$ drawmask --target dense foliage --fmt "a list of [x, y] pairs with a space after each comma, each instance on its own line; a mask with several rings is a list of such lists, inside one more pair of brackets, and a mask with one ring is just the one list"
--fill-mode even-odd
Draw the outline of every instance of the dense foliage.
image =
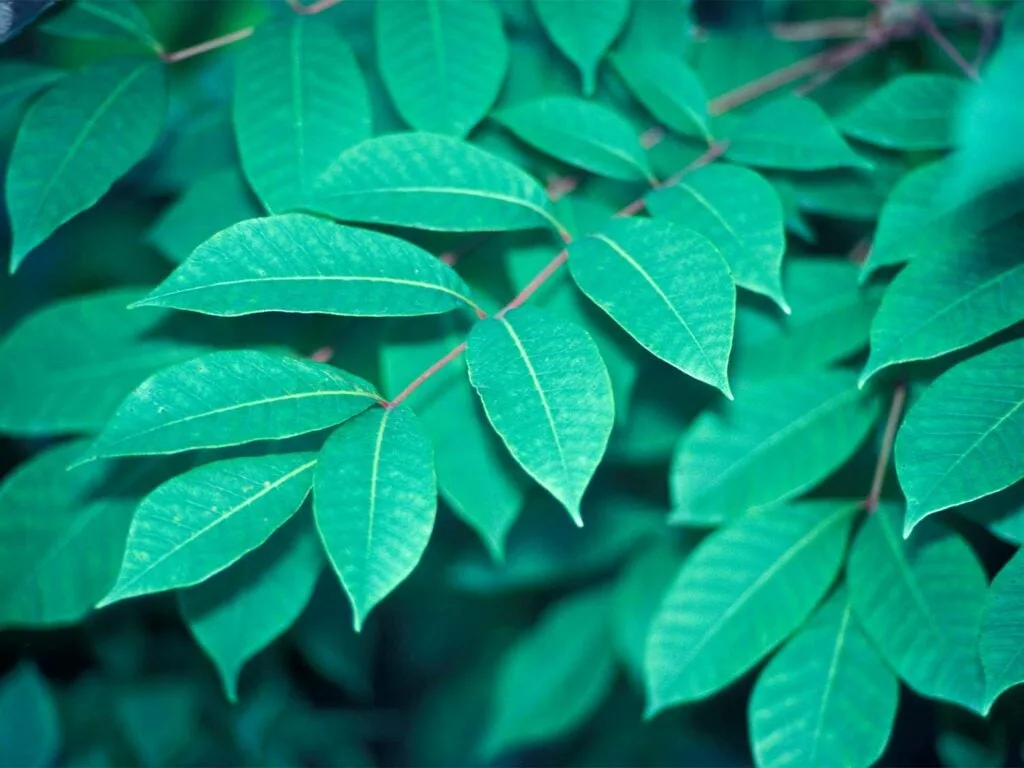
[[223, 2], [78, 0], [54, 5], [0, 2], [0, 119], [11, 274], [0, 279], [0, 424], [7, 470], [0, 486], [0, 765], [803, 765], [1020, 764], [1024, 714], [1024, 440], [1024, 6], [1006, 2], [577, 0], [348, 0]]

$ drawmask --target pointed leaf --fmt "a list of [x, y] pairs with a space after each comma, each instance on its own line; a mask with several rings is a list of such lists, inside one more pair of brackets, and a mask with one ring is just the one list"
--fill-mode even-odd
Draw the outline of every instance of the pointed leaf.
[[639, 49], [628, 53], [618, 53], [611, 57], [613, 65], [633, 94], [659, 122], [680, 134], [710, 139], [708, 123], [707, 98], [699, 79], [682, 56], [669, 51], [656, 49], [646, 50]]
[[433, 526], [438, 501], [431, 445], [414, 413], [405, 406], [391, 409], [375, 408], [346, 423], [332, 434], [320, 452], [314, 484], [314, 507], [317, 527], [328, 556], [353, 605], [355, 629], [359, 631], [371, 610], [412, 572], [426, 548]]
[[751, 513], [705, 539], [684, 563], [653, 621], [647, 643], [645, 661], [648, 716], [677, 704], [705, 698], [744, 674], [802, 624], [828, 589], [841, 566], [855, 502], [817, 501]]
[[136, 40], [159, 52], [160, 48], [148, 20], [131, 0], [77, 0], [65, 10], [41, 24], [39, 28], [49, 34], [79, 39], [98, 40]]
[[844, 133], [856, 139], [890, 149], [913, 151], [945, 149], [953, 145], [955, 118], [961, 102], [969, 90], [969, 83], [962, 78], [930, 73], [909, 73], [888, 81], [839, 120], [839, 126]]
[[24, 102], [29, 100], [36, 94], [64, 77], [66, 72], [26, 61], [7, 60], [0, 62], [0, 113], [16, 109]]
[[905, 535], [909, 534], [917, 523], [935, 512], [994, 493], [1017, 482], [1024, 472], [1024, 339], [1002, 345], [959, 364], [938, 378], [912, 407], [898, 435], [895, 448], [896, 466], [901, 486], [907, 499]]
[[274, 213], [305, 206], [316, 181], [344, 150], [369, 137], [372, 131], [369, 100], [363, 76], [345, 38], [331, 23], [319, 18], [284, 14], [258, 27], [254, 36], [243, 44], [236, 71], [233, 118], [240, 156], [247, 179], [268, 210]]
[[871, 168], [870, 164], [854, 152], [841, 136], [822, 109], [812, 100], [796, 96], [786, 96], [769, 102], [745, 115], [731, 133], [726, 156], [736, 162], [767, 168], [809, 171], [848, 167]]
[[651, 175], [645, 154], [630, 123], [606, 106], [571, 96], [549, 96], [508, 107], [495, 114], [495, 119], [528, 144], [567, 163], [606, 177], [627, 181], [650, 179]]
[[228, 459], [200, 466], [161, 485], [146, 497], [136, 509], [128, 534], [124, 557], [116, 583], [99, 605], [106, 605], [131, 597], [196, 585], [220, 572], [260, 545], [295, 513], [309, 493], [317, 457], [309, 453], [292, 453]]
[[61, 730], [57, 706], [52, 693], [45, 679], [32, 662], [24, 661], [15, 667], [0, 680], [0, 765], [4, 768], [46, 768], [54, 764], [61, 750]]
[[429, 253], [399, 238], [368, 230], [345, 226], [304, 214], [288, 214], [239, 222], [202, 243], [180, 267], [136, 306], [162, 306], [224, 316], [234, 316], [267, 311], [374, 316], [395, 316], [435, 314], [466, 306], [475, 308], [467, 287], [453, 269]]
[[494, 692], [493, 707], [481, 750], [486, 760], [511, 749], [544, 742], [576, 729], [589, 718], [610, 691], [614, 680], [614, 660], [608, 623], [609, 596], [605, 591], [591, 591], [558, 602], [545, 611], [536, 625], [508, 649], [501, 660]]
[[957, 508], [958, 513], [984, 526], [994, 535], [1009, 543], [1019, 546], [1024, 546], [1024, 483], [1018, 482], [1009, 488], [991, 495], [986, 496]]
[[303, 610], [312, 593], [322, 566], [322, 557], [318, 541], [308, 521], [303, 517], [298, 517], [277, 532], [261, 546], [221, 573], [202, 583], [178, 594], [180, 610], [191, 633], [216, 666], [229, 700], [236, 704], [238, 676], [246, 662], [270, 644], [293, 624]]
[[646, 196], [647, 207], [653, 217], [677, 222], [707, 237], [727, 262], [737, 285], [768, 297], [785, 310], [789, 310], [782, 291], [781, 269], [785, 245], [784, 216], [781, 202], [773, 186], [757, 173], [741, 167], [715, 164], [699, 169], [672, 186], [657, 190]]
[[984, 681], [977, 647], [988, 579], [968, 543], [955, 534], [931, 523], [906, 542], [900, 534], [901, 509], [884, 504], [865, 522], [851, 548], [847, 572], [850, 596], [857, 618], [878, 649], [907, 685], [920, 695], [950, 701], [980, 713], [984, 696]]
[[[638, 219], [616, 219], [598, 232], [572, 242], [569, 248], [571, 274], [581, 290], [653, 354], [731, 397], [727, 375], [735, 311], [735, 292], [729, 270], [717, 249], [704, 236], [671, 223]], [[686, 263], [687, 269], [679, 269], [680, 263]]]
[[489, 420], [520, 466], [561, 502], [576, 523], [581, 526], [580, 501], [606, 449], [614, 420], [614, 404], [608, 374], [595, 343], [583, 329], [531, 307], [513, 310], [506, 317], [487, 319], [475, 325], [468, 339], [467, 362], [472, 383], [482, 401]]
[[61, 80], [35, 102], [23, 120], [11, 155], [6, 182], [6, 198], [13, 231], [13, 244], [10, 269], [12, 273], [31, 250], [48, 238], [61, 224], [94, 204], [123, 175], [148, 153], [163, 127], [166, 97], [163, 64], [143, 63], [133, 59], [112, 59], [86, 68]]
[[759, 768], [778, 768], [795, 765], [869, 766], [881, 756], [892, 732], [899, 696], [898, 680], [860, 627], [844, 590], [839, 590], [821, 607], [798, 634], [791, 638], [760, 674], [749, 703], [749, 720], [754, 754]]
[[596, 76], [598, 65], [605, 52], [621, 31], [629, 15], [630, 0], [561, 0], [555, 3], [544, 0], [533, 0], [533, 5], [539, 19], [547, 34], [555, 45], [580, 71], [582, 79], [582, 88], [585, 95], [592, 95], [596, 87]]
[[128, 311], [127, 306], [145, 293], [137, 288], [121, 288], [53, 302], [23, 320], [0, 341], [0, 430], [17, 435], [42, 435], [101, 430], [124, 397], [156, 370], [193, 358], [210, 348], [159, 334], [170, 313], [157, 310]]
[[456, 139], [429, 133], [387, 135], [365, 141], [343, 153], [319, 181], [310, 207], [317, 212], [345, 221], [386, 224], [441, 231], [480, 231], [530, 229], [553, 224], [549, 200], [540, 185], [523, 171], [503, 159]]
[[915, 261], [899, 274], [887, 290], [872, 326], [870, 355], [860, 380], [867, 381], [879, 371], [900, 362], [933, 358], [972, 344], [1024, 318], [1024, 262], [1020, 258], [1019, 246], [1024, 230], [1020, 222], [1009, 223], [979, 232], [964, 228], [949, 238], [942, 247]]
[[147, 379], [124, 401], [82, 460], [107, 456], [172, 453], [201, 448], [223, 447], [261, 440], [291, 437], [338, 424], [370, 407], [377, 399], [369, 384], [331, 366], [274, 354], [252, 351], [215, 352], [163, 370]]
[[375, 11], [375, 37], [380, 73], [397, 110], [405, 121], [415, 129], [462, 137], [484, 118], [497, 97], [505, 76], [508, 60], [508, 48], [498, 11], [490, 1], [463, 3], [450, 0], [409, 0], [405, 2], [377, 3]]
[[986, 713], [1004, 691], [1024, 681], [1024, 550], [1019, 550], [993, 579], [986, 600], [979, 644], [982, 664], [985, 672], [986, 688], [984, 709]]
[[[673, 511], [670, 522], [691, 525], [715, 525], [735, 518], [750, 510], [770, 508], [811, 489], [839, 467], [858, 449], [875, 425], [882, 409], [878, 397], [858, 391], [853, 375], [845, 371], [823, 371], [749, 384], [738, 390], [737, 399], [720, 414], [710, 410], [701, 413], [676, 447], [670, 472]], [[793, 462], [794, 451], [802, 457]]]

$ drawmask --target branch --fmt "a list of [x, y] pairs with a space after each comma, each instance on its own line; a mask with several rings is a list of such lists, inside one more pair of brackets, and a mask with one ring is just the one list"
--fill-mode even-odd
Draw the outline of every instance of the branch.
[[907, 392], [906, 384], [900, 383], [895, 388], [886, 424], [882, 443], [869, 492], [863, 503], [863, 507], [870, 515], [877, 509], [899, 422], [903, 409]]
[[234, 43], [249, 37], [255, 32], [255, 27], [250, 26], [222, 36], [208, 40], [202, 43], [169, 53], [161, 53], [161, 59], [167, 63], [175, 63]]
[[955, 46], [949, 40], [926, 11], [921, 9], [918, 15], [918, 22], [927, 35], [942, 49], [954, 64], [970, 79], [976, 82], [980, 82], [980, 76], [975, 66], [967, 61]]

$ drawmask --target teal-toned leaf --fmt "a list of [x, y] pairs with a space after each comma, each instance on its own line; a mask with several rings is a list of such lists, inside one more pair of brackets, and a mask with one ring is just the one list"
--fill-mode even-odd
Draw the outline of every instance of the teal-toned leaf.
[[533, 0], [534, 9], [548, 36], [559, 50], [580, 70], [584, 95], [591, 95], [595, 92], [597, 68], [605, 52], [620, 33], [629, 15], [629, 0], [561, 0], [555, 3], [544, 0]]
[[203, 465], [170, 480], [145, 497], [136, 510], [129, 530], [122, 564], [116, 583], [99, 605], [106, 605], [131, 597], [193, 586], [220, 572], [263, 543], [296, 512], [309, 493], [316, 461], [315, 453], [292, 453], [228, 459]]
[[536, 480], [562, 503], [577, 525], [581, 525], [580, 501], [606, 449], [614, 420], [614, 403], [608, 374], [595, 343], [583, 329], [530, 306], [514, 310], [503, 317], [484, 320], [475, 326], [468, 339], [467, 361], [471, 382], [482, 400], [487, 416], [517, 462]]
[[412, 572], [425, 550], [433, 527], [438, 499], [431, 444], [414, 413], [405, 406], [391, 409], [375, 408], [344, 424], [328, 440], [320, 452], [314, 483], [314, 507], [317, 526], [328, 556], [353, 605], [355, 630], [359, 631], [371, 610]]
[[911, 408], [896, 440], [895, 461], [900, 483], [907, 500], [905, 535], [909, 534], [917, 523], [935, 512], [997, 492], [1017, 482], [1024, 474], [1024, 340], [1018, 340], [995, 348], [956, 366], [938, 378]]
[[234, 316], [267, 311], [374, 316], [433, 315], [461, 307], [475, 308], [468, 288], [453, 269], [429, 253], [401, 239], [365, 229], [345, 226], [304, 214], [287, 214], [244, 221], [218, 233], [198, 247], [180, 267], [136, 306], [162, 306], [224, 316]]
[[113, 698], [112, 708], [107, 721], [117, 734], [129, 745], [135, 756], [134, 764], [146, 766], [162, 766], [180, 763], [183, 755], [195, 743], [200, 732], [200, 692], [195, 683], [184, 677], [157, 679], [149, 678], [121, 688]]
[[46, 680], [32, 662], [22, 662], [0, 680], [0, 765], [4, 768], [46, 768], [54, 764], [60, 752], [62, 738], [56, 703]]
[[[531, 482], [510, 456], [491, 427], [467, 377], [465, 358], [460, 356], [427, 380], [411, 394], [407, 402], [420, 418], [433, 444], [438, 486], [442, 497], [457, 515], [477, 532], [495, 559], [503, 560], [506, 535], [523, 506]], [[407, 334], [389, 340], [381, 353], [385, 394], [393, 398], [433, 364], [463, 342], [467, 333], [449, 317], [436, 319], [429, 327], [420, 325], [417, 335]]]
[[871, 168], [870, 164], [854, 152], [842, 137], [821, 108], [811, 100], [795, 96], [786, 96], [769, 102], [745, 115], [730, 132], [730, 143], [726, 153], [727, 157], [736, 162], [767, 168], [806, 171], [848, 167]]
[[651, 175], [645, 154], [630, 123], [604, 105], [571, 96], [549, 96], [544, 98], [517, 104], [497, 112], [495, 119], [528, 144], [567, 163], [606, 177], [626, 181], [650, 179]]
[[983, 768], [1006, 765], [1008, 761], [1008, 749], [1006, 724], [995, 718], [985, 718], [956, 706], [937, 705], [935, 749], [943, 766], [950, 768]]
[[172, 453], [201, 448], [225, 447], [253, 441], [291, 437], [335, 425], [370, 407], [377, 399], [369, 384], [332, 366], [275, 354], [252, 351], [215, 352], [163, 370], [147, 379], [123, 402], [82, 460], [107, 456]]
[[[737, 399], [720, 413], [710, 410], [703, 412], [683, 436], [676, 449], [669, 474], [673, 511], [670, 522], [687, 525], [713, 525], [736, 518], [748, 511], [773, 507], [814, 487], [845, 462], [854, 453], [874, 427], [881, 412], [880, 399], [857, 390], [854, 374], [844, 371], [823, 371], [747, 384], [737, 391]], [[792, 461], [797, 453], [801, 461]]]
[[216, 666], [229, 700], [234, 703], [238, 698], [238, 676], [247, 661], [266, 647], [291, 626], [302, 612], [313, 591], [323, 563], [319, 543], [308, 520], [298, 516], [258, 548], [227, 569], [204, 582], [178, 594], [180, 610], [191, 633]]
[[883, 753], [894, 725], [899, 693], [898, 680], [858, 624], [845, 590], [838, 590], [768, 664], [758, 678], [749, 705], [749, 721], [756, 764], [761, 768], [808, 765], [865, 766], [873, 764]]
[[0, 115], [15, 110], [23, 103], [29, 100], [37, 93], [48, 87], [65, 76], [64, 71], [26, 61], [9, 60], [0, 62]]
[[879, 268], [900, 264], [931, 252], [935, 244], [935, 228], [948, 212], [941, 207], [939, 197], [941, 186], [947, 179], [950, 170], [948, 164], [940, 161], [924, 165], [910, 172], [899, 181], [887, 198], [881, 211], [871, 247], [863, 267], [864, 279]]
[[147, 154], [162, 130], [166, 105], [164, 66], [158, 63], [142, 63], [133, 59], [113, 59], [96, 64], [63, 78], [33, 104], [22, 123], [10, 159], [6, 181], [6, 200], [14, 236], [10, 266], [12, 273], [31, 251], [49, 237], [61, 224], [91, 206], [123, 175]]
[[28, 316], [0, 341], [0, 431], [22, 435], [40, 435], [99, 431], [123, 399], [150, 374], [165, 367], [194, 357], [210, 348], [159, 333], [169, 313], [156, 310], [129, 311], [126, 306], [144, 296], [145, 290], [134, 288], [118, 289], [57, 301]]
[[982, 663], [985, 674], [985, 714], [989, 710], [998, 697], [1006, 690], [1024, 681], [1024, 550], [1019, 550], [998, 573], [993, 580], [986, 599], [979, 643]]
[[648, 716], [674, 705], [705, 698], [740, 677], [801, 625], [830, 586], [842, 564], [848, 533], [856, 506], [855, 502], [815, 501], [749, 514], [705, 539], [683, 565], [654, 618], [647, 643], [645, 661]]
[[375, 11], [375, 39], [380, 73], [396, 108], [406, 123], [419, 130], [463, 136], [484, 118], [497, 97], [505, 76], [509, 55], [499, 12], [490, 1], [464, 3], [451, 0], [409, 0], [405, 2], [377, 3]]
[[360, 700], [368, 699], [372, 696], [373, 650], [373, 632], [364, 631], [360, 633], [354, 632], [350, 605], [335, 574], [323, 571], [307, 607], [295, 626], [294, 639], [299, 651], [315, 672]]
[[[714, 386], [731, 398], [727, 374], [735, 313], [735, 291], [728, 267], [715, 246], [702, 235], [669, 222], [618, 218], [608, 223], [603, 229], [573, 242], [569, 248], [569, 262], [573, 278], [581, 290], [653, 354], [697, 379]], [[679, 269], [680, 263], [686, 263], [687, 269]]]
[[900, 534], [901, 508], [884, 504], [863, 524], [852, 547], [846, 572], [851, 599], [857, 618], [880, 652], [908, 686], [922, 696], [950, 701], [980, 713], [984, 696], [984, 682], [978, 646], [987, 582], [984, 570], [966, 541], [950, 531], [930, 523], [906, 542]]
[[970, 345], [1024, 318], [1024, 262], [1020, 257], [1019, 244], [1024, 233], [1021, 221], [1009, 223], [980, 231], [965, 228], [954, 234], [951, 230], [948, 241], [924, 258], [917, 259], [901, 272], [887, 289], [872, 326], [870, 355], [861, 376], [862, 383], [889, 366], [903, 362], [933, 358]]
[[369, 99], [361, 71], [343, 35], [331, 23], [315, 17], [286, 14], [259, 26], [253, 38], [245, 42], [237, 64], [233, 111], [235, 132], [246, 178], [269, 211], [276, 213], [306, 205], [316, 181], [345, 150], [372, 135]]
[[492, 758], [513, 748], [537, 744], [574, 730], [587, 720], [609, 692], [614, 681], [614, 660], [608, 620], [609, 596], [605, 591], [590, 591], [561, 601], [548, 608], [534, 627], [507, 650], [500, 662], [490, 720], [483, 737], [481, 751], [486, 758]]
[[345, 152], [320, 179], [311, 207], [316, 211], [343, 220], [367, 223], [390, 224], [430, 230], [451, 231], [480, 231], [529, 229], [551, 224], [550, 203], [545, 192], [536, 181], [511, 163], [473, 146], [449, 137], [426, 133], [384, 135], [364, 142]]
[[815, 371], [867, 347], [872, 319], [881, 299], [881, 290], [858, 286], [858, 268], [848, 259], [790, 257], [783, 268], [785, 293], [793, 311], [787, 316], [771, 306], [741, 305], [737, 312], [736, 337], [732, 357], [731, 375], [737, 380], [750, 380], [792, 376]]
[[856, 139], [890, 149], [916, 151], [949, 148], [954, 142], [954, 125], [958, 107], [970, 88], [967, 80], [951, 76], [928, 73], [908, 73], [888, 81], [840, 119], [837, 124], [844, 133]]
[[202, 243], [217, 233], [239, 222], [258, 217], [263, 213], [236, 169], [229, 169], [215, 172], [198, 180], [173, 204], [166, 209], [147, 234], [147, 240], [172, 261], [180, 264]]
[[77, 39], [100, 40], [132, 40], [137, 41], [157, 51], [161, 50], [148, 20], [131, 0], [77, 0], [65, 10], [41, 24], [39, 28], [49, 34]]
[[984, 526], [994, 535], [1009, 543], [1019, 546], [1024, 546], [1024, 483], [1018, 482], [1008, 489], [986, 496], [957, 508], [957, 513]]
[[678, 51], [652, 49], [615, 54], [611, 59], [616, 70], [639, 101], [662, 124], [683, 135], [711, 139], [708, 124], [707, 99], [699, 79]]
[[781, 279], [781, 269], [785, 246], [784, 216], [781, 200], [770, 183], [753, 171], [741, 167], [715, 164], [705, 167], [687, 175], [675, 185], [654, 191], [645, 198], [651, 216], [677, 222], [707, 237], [727, 262], [737, 285], [768, 297], [785, 310], [789, 309], [783, 294]]

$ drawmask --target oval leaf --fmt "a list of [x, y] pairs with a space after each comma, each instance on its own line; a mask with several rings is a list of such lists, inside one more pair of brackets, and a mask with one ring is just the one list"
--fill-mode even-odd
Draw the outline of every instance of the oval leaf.
[[499, 12], [490, 1], [466, 3], [455, 0], [408, 0], [404, 2], [377, 3], [375, 13], [375, 37], [380, 74], [399, 113], [406, 123], [419, 130], [464, 136], [485, 116], [497, 97], [505, 76], [509, 55]]
[[12, 768], [44, 768], [55, 765], [61, 749], [61, 728], [57, 704], [46, 681], [33, 662], [23, 660], [0, 680], [0, 766]]
[[682, 57], [665, 50], [645, 48], [626, 53], [615, 54], [611, 59], [615, 68], [633, 94], [660, 123], [683, 135], [700, 137], [710, 141], [707, 98], [700, 80]]
[[701, 235], [670, 223], [636, 219], [617, 219], [598, 232], [574, 241], [569, 247], [569, 262], [573, 278], [581, 290], [653, 354], [731, 397], [727, 375], [735, 312], [735, 289], [727, 266], [716, 248]]
[[31, 98], [38, 92], [48, 87], [64, 77], [65, 73], [61, 70], [29, 62], [14, 60], [0, 61], [0, 114], [9, 114]]
[[81, 461], [107, 456], [172, 453], [189, 450], [230, 446], [254, 441], [291, 437], [338, 424], [370, 407], [377, 399], [370, 385], [332, 366], [256, 351], [215, 352], [163, 370], [147, 379], [125, 400]]
[[314, 484], [314, 507], [317, 527], [329, 558], [353, 605], [355, 630], [359, 632], [369, 612], [413, 571], [428, 544], [438, 503], [431, 445], [415, 415], [406, 407], [390, 409], [375, 408], [344, 424], [327, 440], [320, 453]]
[[645, 661], [648, 717], [673, 705], [705, 698], [737, 679], [799, 627], [828, 589], [842, 564], [846, 541], [856, 504], [850, 502], [816, 501], [750, 514], [705, 539], [684, 563], [653, 621], [647, 643]]
[[595, 92], [597, 67], [606, 50], [620, 33], [629, 15], [630, 0], [561, 0], [554, 2], [543, 0], [534, 0], [533, 5], [539, 19], [547, 34], [558, 49], [580, 70], [584, 95], [591, 95]]
[[1001, 693], [1024, 681], [1024, 550], [1019, 550], [999, 572], [993, 580], [987, 596], [979, 644], [986, 683], [984, 712], [987, 713]]
[[169, 307], [223, 316], [233, 316], [269, 311], [371, 316], [397, 316], [439, 314], [462, 306], [475, 308], [467, 287], [452, 268], [418, 247], [390, 235], [342, 225], [301, 213], [243, 221], [217, 234], [197, 248], [191, 256], [143, 300], [134, 305]]
[[160, 47], [154, 36], [149, 22], [136, 5], [128, 0], [118, 0], [114, 2], [95, 0], [79, 0], [43, 23], [38, 28], [49, 34], [79, 39], [96, 40], [136, 40], [159, 52]]
[[595, 343], [583, 329], [533, 308], [520, 308], [501, 318], [487, 319], [477, 324], [469, 336], [467, 357], [470, 379], [483, 403], [487, 416], [517, 462], [539, 483], [561, 502], [577, 525], [581, 525], [580, 501], [606, 449], [614, 420], [614, 405], [608, 373]]

